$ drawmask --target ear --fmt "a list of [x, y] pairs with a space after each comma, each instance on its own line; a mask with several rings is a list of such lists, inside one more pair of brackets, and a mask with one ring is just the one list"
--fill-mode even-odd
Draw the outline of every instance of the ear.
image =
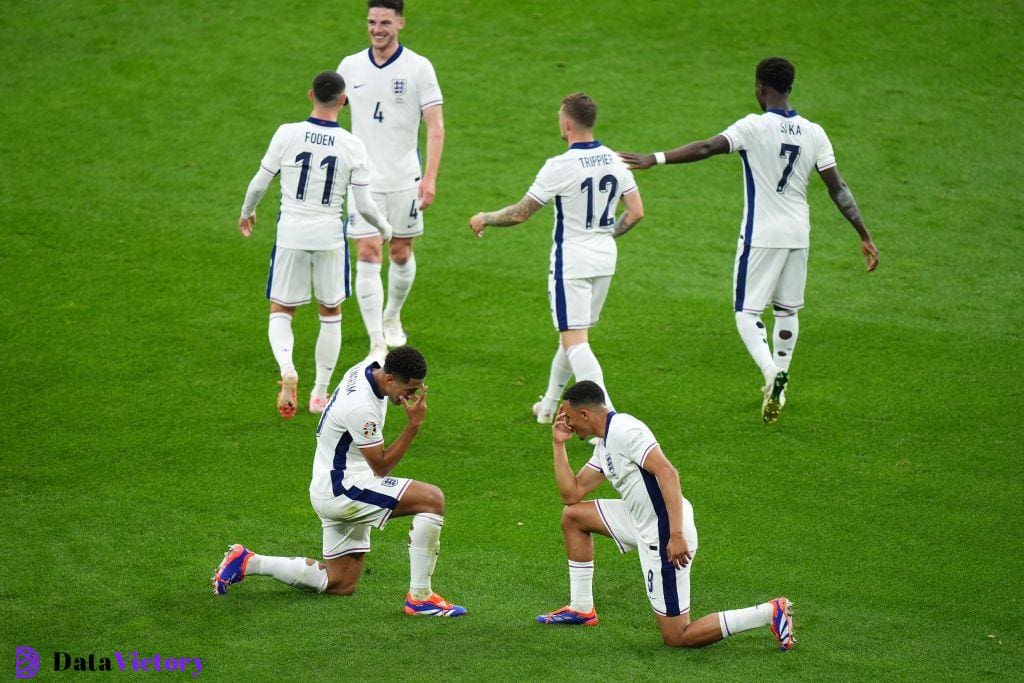
[[339, 97], [337, 103], [337, 107], [344, 107], [347, 102], [347, 94], [343, 92]]
[[308, 97], [310, 101], [315, 103], [315, 98], [313, 89], [309, 89], [308, 92]]

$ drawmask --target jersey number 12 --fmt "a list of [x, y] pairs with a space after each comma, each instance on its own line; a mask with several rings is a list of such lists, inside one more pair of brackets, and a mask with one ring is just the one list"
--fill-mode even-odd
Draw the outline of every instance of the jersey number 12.
[[[613, 213], [616, 202], [617, 180], [614, 175], [605, 175], [598, 183], [598, 190], [602, 193], [608, 193], [608, 200], [602, 216], [599, 222], [599, 227], [608, 227], [614, 225], [614, 218]], [[594, 189], [594, 178], [587, 178], [581, 185], [581, 191], [587, 193], [588, 197], [586, 225], [586, 229], [591, 229], [595, 212]]]

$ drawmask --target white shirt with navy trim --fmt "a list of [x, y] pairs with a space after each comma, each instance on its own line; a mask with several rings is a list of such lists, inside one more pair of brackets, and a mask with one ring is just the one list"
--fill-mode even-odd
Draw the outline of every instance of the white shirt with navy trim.
[[277, 229], [277, 246], [297, 250], [326, 250], [340, 248], [344, 243], [344, 228], [343, 211], [349, 185], [369, 185], [369, 171], [366, 149], [362, 142], [335, 122], [311, 118], [301, 122], [283, 124], [277, 129], [261, 162], [261, 167], [270, 174], [280, 174], [281, 203]]
[[[598, 444], [586, 466], [601, 471], [625, 502], [630, 516], [643, 543], [653, 547], [667, 542], [669, 526], [668, 514], [655, 476], [642, 468], [651, 451], [659, 444], [646, 424], [632, 416], [624, 413], [609, 412], [606, 425], [606, 435]], [[664, 540], [659, 538], [659, 522], [664, 526]]]
[[743, 163], [745, 202], [739, 235], [748, 246], [772, 248], [808, 248], [810, 237], [809, 208], [806, 196], [812, 169], [825, 170], [836, 165], [832, 145], [821, 126], [798, 115], [796, 111], [770, 109], [761, 115], [750, 114], [727, 128], [722, 134], [728, 140], [731, 152], [739, 152]]
[[443, 98], [434, 68], [429, 60], [400, 44], [395, 54], [383, 64], [376, 64], [371, 47], [346, 57], [340, 63], [337, 71], [345, 81], [354, 134], [365, 143], [370, 159], [370, 184], [373, 192], [395, 192], [417, 187], [422, 175], [418, 144], [419, 130], [423, 110], [443, 104]]
[[310, 497], [326, 499], [343, 495], [344, 491], [364, 480], [376, 476], [359, 449], [384, 444], [383, 431], [387, 405], [387, 397], [380, 393], [372, 374], [373, 370], [380, 367], [376, 362], [362, 362], [350, 368], [331, 397], [317, 427], [317, 444], [310, 487]]
[[596, 141], [572, 144], [566, 153], [547, 159], [527, 194], [542, 205], [555, 200], [553, 242], [550, 259], [551, 274], [557, 280], [609, 276], [615, 273], [617, 254], [613, 233], [617, 205], [621, 196], [637, 191], [637, 186], [632, 174], [615, 152]]

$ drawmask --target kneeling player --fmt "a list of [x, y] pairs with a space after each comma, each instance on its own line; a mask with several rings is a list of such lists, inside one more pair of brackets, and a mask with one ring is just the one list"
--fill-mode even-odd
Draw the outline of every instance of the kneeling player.
[[[444, 496], [440, 489], [427, 483], [389, 476], [404, 454], [421, 426], [426, 411], [425, 360], [419, 351], [405, 345], [387, 353], [383, 368], [369, 360], [350, 368], [327, 405], [317, 429], [317, 445], [310, 488], [311, 504], [322, 520], [324, 563], [301, 557], [277, 557], [258, 555], [237, 543], [230, 548], [213, 578], [214, 594], [224, 595], [229, 585], [242, 581], [247, 575], [267, 575], [292, 586], [335, 595], [351, 595], [357, 586], [370, 545], [370, 527], [383, 528], [393, 516], [414, 516], [409, 536], [410, 584], [404, 611], [411, 615], [454, 617], [466, 614], [466, 608], [451, 604], [432, 591], [431, 578], [437, 559], [444, 509]], [[388, 400], [404, 407], [409, 421], [398, 439], [385, 449], [382, 435]]]
[[[689, 571], [698, 543], [691, 504], [681, 494], [678, 472], [663, 454], [653, 434], [644, 423], [631, 416], [608, 410], [602, 390], [595, 382], [581, 381], [568, 389], [553, 427], [554, 468], [557, 483], [565, 506], [562, 522], [569, 567], [571, 603], [554, 612], [536, 617], [539, 623], [594, 626], [599, 622], [593, 605], [592, 582], [594, 567], [593, 532], [613, 538], [622, 553], [636, 549], [640, 557], [645, 587], [665, 644], [676, 647], [700, 647], [745, 630], [769, 625], [782, 650], [790, 650], [795, 641], [789, 600], [783, 597], [749, 608], [719, 612], [690, 623], [690, 590]], [[565, 444], [575, 432], [582, 440], [597, 436], [600, 440], [590, 460], [575, 476], [569, 466]], [[581, 501], [582, 497], [597, 488], [606, 478], [623, 498]]]

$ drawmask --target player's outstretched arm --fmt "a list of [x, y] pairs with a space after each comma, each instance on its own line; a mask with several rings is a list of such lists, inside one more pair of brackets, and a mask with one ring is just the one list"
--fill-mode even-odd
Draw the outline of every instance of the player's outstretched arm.
[[626, 233], [642, 220], [644, 216], [644, 209], [642, 200], [639, 190], [624, 195], [620, 198], [624, 204], [626, 209], [616, 222], [613, 228], [613, 237], [617, 238]]
[[418, 210], [423, 210], [427, 208], [434, 202], [436, 193], [436, 182], [443, 150], [445, 134], [441, 104], [424, 109], [422, 114], [426, 129], [427, 156], [425, 168], [418, 192]]
[[482, 237], [486, 226], [505, 227], [521, 224], [527, 220], [541, 208], [542, 204], [528, 194], [517, 203], [493, 212], [479, 212], [469, 220], [469, 226], [478, 237]]
[[565, 414], [560, 410], [553, 423], [552, 431], [553, 441], [554, 468], [556, 481], [562, 501], [567, 505], [573, 505], [599, 486], [606, 479], [603, 473], [587, 465], [582, 468], [578, 474], [574, 474], [569, 464], [565, 444], [572, 437], [573, 433], [569, 426]]
[[400, 436], [386, 448], [381, 445], [370, 448], [360, 449], [375, 475], [383, 477], [390, 473], [403, 457], [421, 427], [426, 411], [426, 400], [427, 388], [424, 384], [420, 393], [411, 399], [399, 398], [408, 417], [408, 421]]
[[620, 158], [624, 161], [631, 170], [643, 170], [659, 164], [671, 164], [688, 163], [702, 160], [709, 157], [730, 152], [729, 142], [722, 134], [705, 140], [695, 141], [668, 151], [643, 154], [624, 152], [619, 153]]
[[238, 224], [241, 232], [245, 237], [249, 237], [256, 222], [255, 215], [255, 209], [269, 187], [270, 183], [275, 176], [261, 166], [253, 177], [248, 186], [246, 194]]
[[667, 460], [659, 446], [655, 445], [645, 457], [642, 468], [656, 477], [669, 516], [670, 536], [667, 548], [668, 561], [681, 569], [689, 564], [691, 556], [683, 531], [683, 509], [679, 475], [674, 466]]
[[360, 215], [380, 232], [381, 236], [384, 241], [389, 241], [393, 233], [393, 229], [384, 216], [380, 212], [376, 203], [372, 198], [370, 189], [366, 186], [353, 184], [352, 187], [356, 209]]
[[819, 172], [827, 187], [831, 198], [839, 210], [857, 232], [861, 240], [861, 250], [869, 273], [877, 268], [879, 261], [879, 253], [862, 219], [856, 202], [849, 188], [842, 177], [836, 165]]

